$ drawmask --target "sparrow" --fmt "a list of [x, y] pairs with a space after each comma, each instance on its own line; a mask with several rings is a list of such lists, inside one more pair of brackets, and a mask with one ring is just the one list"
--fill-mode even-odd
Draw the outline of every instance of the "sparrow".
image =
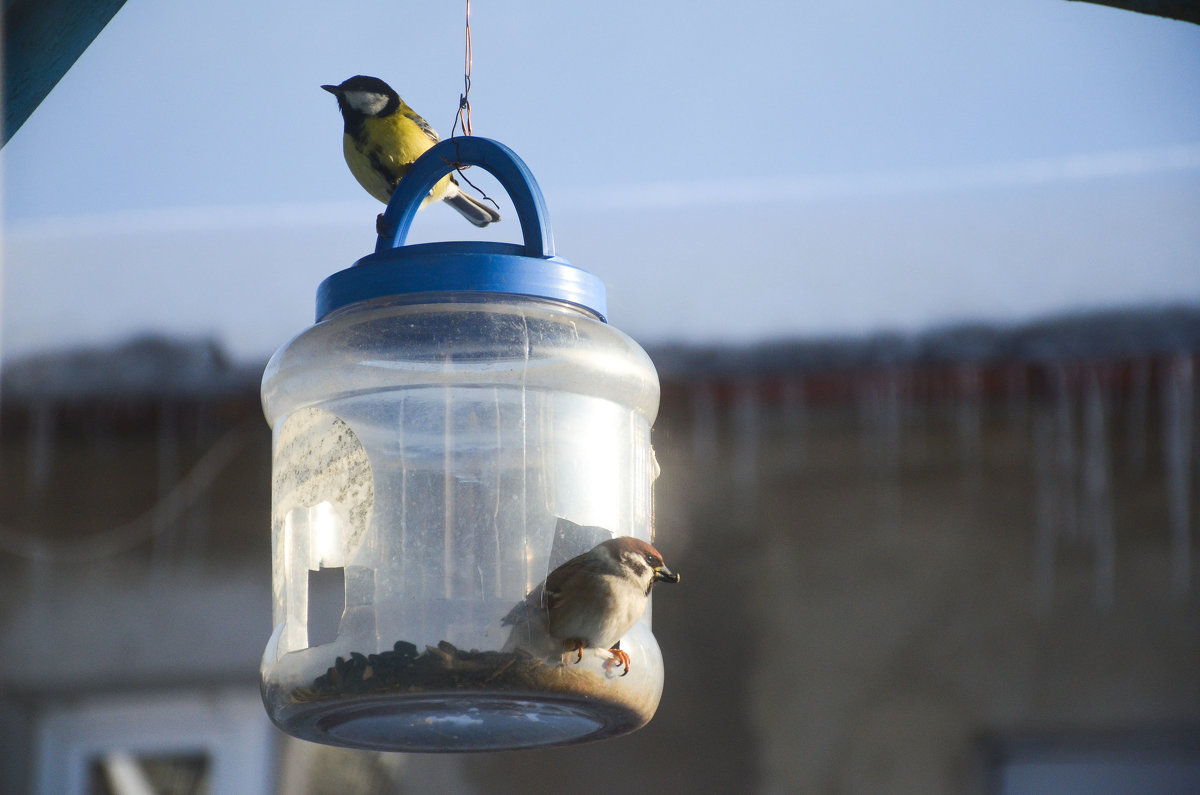
[[[388, 84], [376, 77], [357, 75], [337, 85], [321, 85], [323, 89], [335, 95], [344, 121], [343, 153], [351, 172], [363, 188], [374, 197], [385, 204], [389, 202], [396, 186], [417, 158], [439, 141], [439, 136], [427, 122], [402, 100]], [[421, 206], [437, 200], [447, 203], [478, 228], [500, 220], [497, 211], [461, 190], [453, 176], [449, 174], [437, 182]]]
[[549, 658], [573, 651], [580, 663], [584, 647], [608, 650], [614, 656], [605, 663], [605, 670], [619, 663], [624, 669], [622, 676], [628, 674], [630, 663], [628, 653], [617, 648], [619, 641], [643, 615], [653, 586], [659, 582], [678, 583], [681, 577], [666, 566], [660, 553], [646, 541], [626, 536], [603, 541], [590, 550], [567, 561], [553, 571], [502, 619], [501, 625], [513, 627], [502, 651], [523, 650], [537, 657]]

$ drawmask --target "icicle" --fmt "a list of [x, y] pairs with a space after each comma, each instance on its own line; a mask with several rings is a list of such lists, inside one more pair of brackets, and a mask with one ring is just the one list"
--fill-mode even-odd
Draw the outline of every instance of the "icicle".
[[901, 506], [900, 471], [902, 436], [902, 399], [900, 378], [895, 370], [888, 370], [883, 382], [880, 435], [881, 447], [881, 459], [884, 469], [884, 476], [881, 497], [886, 526], [890, 529], [898, 529]]
[[1056, 441], [1054, 475], [1059, 529], [1064, 537], [1073, 538], [1078, 535], [1079, 527], [1077, 504], [1078, 463], [1075, 427], [1075, 404], [1070, 391], [1067, 367], [1060, 364], [1053, 367], [1052, 379], [1054, 394], [1055, 435]]
[[1038, 403], [1033, 411], [1032, 434], [1032, 447], [1034, 467], [1034, 505], [1035, 509], [1034, 570], [1035, 598], [1037, 606], [1045, 611], [1052, 603], [1055, 581], [1055, 554], [1057, 541], [1058, 481], [1055, 463], [1055, 413], [1052, 407]]
[[[159, 405], [157, 432], [157, 454], [158, 471], [157, 496], [160, 501], [171, 491], [180, 478], [180, 460], [178, 432], [178, 407], [165, 400]], [[153, 542], [153, 559], [157, 574], [164, 574], [163, 564], [171, 562], [178, 552], [179, 522], [171, 523], [160, 515], [155, 518]]]
[[795, 376], [784, 381], [781, 388], [781, 398], [783, 418], [791, 443], [788, 451], [790, 464], [801, 468], [807, 463], [808, 449], [808, 420], [806, 386], [801, 377]]
[[743, 503], [740, 515], [752, 516], [757, 504], [758, 467], [760, 448], [761, 422], [761, 402], [757, 382], [746, 378], [738, 385], [735, 396], [733, 410], [734, 438], [733, 457], [731, 469], [738, 499]]
[[905, 394], [905, 409], [903, 413], [903, 424], [908, 430], [905, 440], [905, 454], [913, 461], [921, 465], [927, 463], [929, 458], [929, 435], [931, 408], [939, 399], [937, 375], [928, 371], [910, 371], [906, 373], [904, 384]]
[[962, 470], [966, 476], [966, 484], [973, 495], [980, 484], [981, 469], [982, 407], [982, 379], [978, 365], [972, 363], [959, 365], [956, 373], [957, 399], [955, 412], [958, 436], [960, 459]]
[[1164, 374], [1163, 397], [1163, 433], [1165, 474], [1167, 487], [1172, 591], [1179, 596], [1189, 593], [1191, 574], [1191, 546], [1189, 516], [1194, 399], [1193, 366], [1190, 355], [1178, 354], [1167, 362]]
[[1129, 384], [1129, 391], [1126, 403], [1126, 427], [1127, 455], [1130, 472], [1140, 475], [1146, 471], [1146, 429], [1148, 409], [1149, 380], [1149, 361], [1143, 358], [1133, 362], [1130, 369]]
[[878, 481], [881, 525], [890, 530], [896, 529], [901, 506], [899, 479], [901, 440], [901, 413], [900, 380], [895, 370], [888, 370], [879, 376], [861, 381], [857, 386], [860, 420], [862, 424], [861, 449], [868, 469], [874, 472]]
[[1094, 368], [1086, 373], [1083, 413], [1083, 436], [1081, 530], [1091, 539], [1094, 551], [1095, 599], [1098, 605], [1105, 608], [1111, 607], [1113, 599], [1115, 564], [1115, 543], [1112, 510], [1112, 483], [1110, 467], [1109, 442], [1105, 403], [1098, 374]]
[[718, 452], [717, 427], [716, 385], [709, 383], [699, 383], [692, 392], [692, 412], [693, 416], [691, 446], [693, 465], [716, 466]]
[[917, 374], [910, 366], [894, 371], [895, 382], [897, 393], [897, 407], [896, 426], [898, 466], [901, 458], [907, 458], [909, 445], [915, 435], [914, 430], [924, 431], [923, 416], [921, 410], [922, 400], [917, 399]]
[[[1032, 433], [1035, 486], [1035, 541], [1034, 545], [1035, 595], [1040, 609], [1048, 608], [1053, 598], [1057, 547], [1060, 540], [1078, 538], [1080, 531], [1080, 509], [1079, 466], [1075, 424], [1076, 409], [1070, 382], [1070, 365], [1056, 363], [1048, 365], [1047, 379], [1049, 390], [1048, 402], [1037, 404], [1033, 412]], [[1090, 486], [1098, 494], [1108, 492], [1107, 459], [1106, 439], [1104, 433], [1103, 403], [1099, 402], [1099, 413], [1094, 405], [1089, 405], [1091, 423], [1100, 427], [1089, 439], [1087, 463], [1093, 465]], [[1101, 565], [1100, 558], [1112, 551], [1105, 540], [1105, 546], [1097, 551], [1097, 583], [1108, 583], [1105, 565]], [[1085, 484], [1082, 499], [1090, 500], [1089, 484]], [[1098, 585], [1097, 593], [1102, 596], [1111, 585]], [[1098, 384], [1094, 391], [1094, 400], [1101, 400]], [[1107, 519], [1111, 523], [1111, 508]]]
[[853, 385], [854, 395], [859, 424], [859, 440], [860, 454], [864, 467], [871, 467], [877, 462], [875, 444], [875, 431], [878, 412], [877, 405], [878, 401], [875, 384], [867, 377], [854, 378]]
[[1018, 430], [1023, 428], [1028, 416], [1029, 388], [1028, 377], [1028, 367], [1023, 363], [1017, 362], [1009, 365], [1006, 371], [1005, 398], [1007, 423], [1010, 429]]

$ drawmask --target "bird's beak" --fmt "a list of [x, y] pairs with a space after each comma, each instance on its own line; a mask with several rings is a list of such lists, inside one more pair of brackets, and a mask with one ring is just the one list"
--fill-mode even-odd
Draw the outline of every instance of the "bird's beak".
[[654, 581], [661, 581], [674, 584], [680, 582], [680, 575], [671, 571], [665, 565], [654, 569]]
[[335, 85], [322, 85], [321, 88], [327, 91], [336, 95], [339, 93], [339, 87]]

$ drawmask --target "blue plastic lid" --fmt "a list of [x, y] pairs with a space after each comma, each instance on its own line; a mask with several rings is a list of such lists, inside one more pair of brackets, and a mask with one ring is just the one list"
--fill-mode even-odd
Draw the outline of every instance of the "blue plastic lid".
[[[383, 216], [375, 252], [358, 260], [353, 266], [327, 277], [317, 289], [317, 321], [350, 304], [380, 298], [430, 294], [431, 301], [444, 299], [433, 294], [458, 293], [494, 293], [552, 299], [579, 306], [606, 322], [606, 288], [598, 277], [556, 256], [544, 198], [529, 168], [511, 149], [494, 140], [471, 136], [452, 138], [438, 143], [418, 158], [398, 185]], [[490, 242], [451, 242], [403, 245], [419, 206], [437, 181], [460, 165], [477, 165], [492, 174], [510, 195], [520, 221], [524, 245]]]

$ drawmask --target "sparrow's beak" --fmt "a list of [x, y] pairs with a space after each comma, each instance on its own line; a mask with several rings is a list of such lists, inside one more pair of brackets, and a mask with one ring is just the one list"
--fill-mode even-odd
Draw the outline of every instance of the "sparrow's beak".
[[671, 571], [665, 566], [666, 565], [654, 569], [654, 581], [661, 581], [674, 584], [680, 582], [680, 575]]
[[336, 95], [339, 93], [339, 87], [335, 85], [322, 85], [321, 88], [327, 91]]

